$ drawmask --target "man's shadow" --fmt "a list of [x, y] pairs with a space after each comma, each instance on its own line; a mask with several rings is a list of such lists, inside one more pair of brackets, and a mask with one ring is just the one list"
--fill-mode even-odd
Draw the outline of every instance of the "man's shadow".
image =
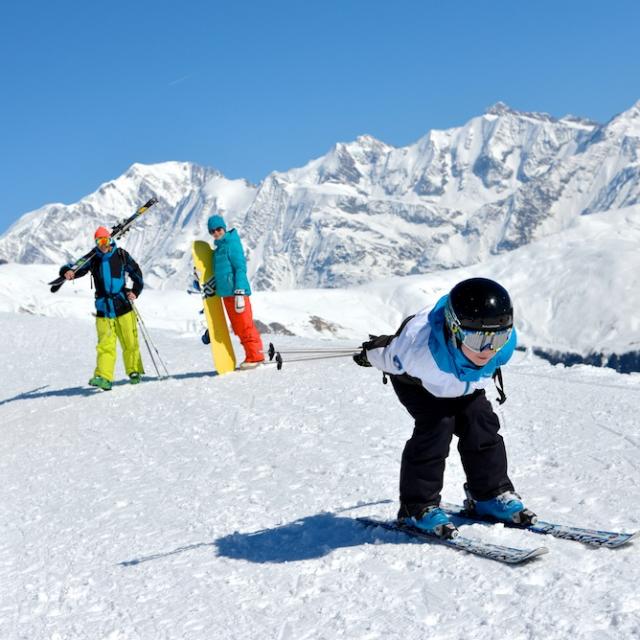
[[51, 397], [62, 397], [89, 396], [101, 392], [96, 389], [89, 387], [73, 387], [61, 389], [43, 390], [48, 389], [48, 385], [44, 385], [0, 401], [0, 406], [13, 402], [21, 400], [28, 400]]
[[[80, 396], [85, 397], [104, 393], [103, 391], [94, 387], [85, 386], [46, 390], [50, 385], [44, 385], [0, 401], [0, 406], [13, 402], [23, 400], [28, 400], [53, 397], [73, 397]], [[168, 376], [166, 379], [174, 379], [179, 380], [208, 377], [214, 377], [218, 375], [216, 371], [205, 371], [203, 372], [195, 372], [181, 373]], [[155, 376], [146, 376], [142, 378], [144, 384], [161, 381], [163, 380]], [[113, 381], [113, 387], [117, 387], [131, 384], [125, 379]]]
[[341, 516], [334, 513], [320, 513], [279, 526], [247, 533], [235, 532], [210, 542], [195, 543], [172, 550], [121, 562], [120, 566], [130, 566], [205, 547], [215, 547], [218, 556], [261, 564], [270, 563], [281, 563], [306, 560], [323, 557], [336, 549], [380, 542], [398, 544], [416, 542], [407, 536], [379, 528], [365, 526], [354, 518]]

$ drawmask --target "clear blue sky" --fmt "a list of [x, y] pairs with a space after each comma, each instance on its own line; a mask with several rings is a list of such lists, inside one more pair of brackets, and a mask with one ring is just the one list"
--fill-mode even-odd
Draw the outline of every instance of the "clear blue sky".
[[0, 234], [23, 213], [50, 202], [74, 202], [124, 171], [133, 163], [185, 160], [216, 168], [230, 178], [243, 177], [257, 183], [273, 170], [287, 170], [325, 153], [336, 141], [348, 141], [365, 132], [399, 147], [415, 141], [429, 130], [459, 126], [500, 99], [516, 109], [543, 111], [559, 116], [571, 113], [603, 122], [640, 100], [640, 1], [512, 1], [297, 0], [248, 2], [136, 0], [99, 2], [23, 0], [3, 3], [0, 13]]

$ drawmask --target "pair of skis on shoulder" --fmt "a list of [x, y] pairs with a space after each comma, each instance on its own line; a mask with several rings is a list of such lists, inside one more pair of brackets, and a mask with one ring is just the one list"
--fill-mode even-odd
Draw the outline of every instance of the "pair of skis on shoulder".
[[[153, 197], [138, 208], [132, 215], [113, 226], [110, 233], [113, 239], [118, 239], [125, 235], [130, 229], [134, 222], [149, 209], [159, 202], [157, 198]], [[93, 257], [96, 253], [95, 245], [91, 250], [84, 255], [68, 265], [68, 269], [75, 273]], [[62, 286], [66, 280], [63, 276], [59, 276], [48, 283], [52, 293], [56, 293]]]
[[[454, 538], [441, 538], [399, 521], [385, 521], [372, 518], [362, 517], [357, 519], [362, 524], [373, 527], [382, 527], [388, 530], [397, 531], [425, 541], [435, 542], [476, 555], [508, 564], [519, 564], [548, 553], [548, 548], [543, 546], [531, 548], [520, 548], [494, 544], [460, 535]], [[523, 525], [512, 523], [500, 523], [507, 527], [520, 529], [544, 535], [550, 535], [562, 539], [576, 541], [598, 547], [617, 548], [639, 537], [640, 532], [624, 533], [570, 526], [538, 520], [535, 524]], [[495, 521], [478, 517], [466, 511], [463, 506], [444, 503], [440, 507], [453, 519], [454, 523], [464, 524], [481, 523], [495, 525]]]

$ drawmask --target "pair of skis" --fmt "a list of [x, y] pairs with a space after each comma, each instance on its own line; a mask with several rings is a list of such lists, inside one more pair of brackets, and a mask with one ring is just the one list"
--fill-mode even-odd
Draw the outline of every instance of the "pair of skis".
[[[110, 236], [114, 239], [118, 239], [127, 233], [136, 219], [146, 212], [150, 208], [158, 202], [157, 198], [153, 197], [141, 206], [129, 217], [112, 227]], [[90, 251], [69, 265], [68, 269], [75, 273], [95, 255], [97, 247], [93, 247]], [[51, 287], [50, 290], [53, 294], [60, 289], [66, 280], [64, 276], [60, 276], [48, 283]]]
[[[451, 539], [444, 539], [398, 521], [385, 521], [372, 518], [363, 517], [356, 519], [365, 526], [380, 527], [393, 531], [398, 531], [418, 539], [438, 543], [479, 556], [509, 564], [519, 564], [548, 553], [548, 548], [543, 546], [531, 548], [520, 548], [494, 544], [460, 535]], [[501, 523], [506, 527], [522, 529], [531, 532], [584, 543], [595, 547], [617, 548], [639, 537], [640, 531], [633, 533], [624, 533], [570, 526], [538, 520], [535, 524], [523, 525], [512, 523]], [[443, 503], [441, 507], [454, 521], [463, 524], [481, 523], [492, 524], [496, 521], [484, 519], [466, 511], [463, 506]]]

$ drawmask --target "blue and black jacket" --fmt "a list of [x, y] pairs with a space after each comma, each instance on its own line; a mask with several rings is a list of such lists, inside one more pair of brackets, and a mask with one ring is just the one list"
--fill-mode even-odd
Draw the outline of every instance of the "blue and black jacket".
[[[112, 243], [110, 251], [106, 253], [97, 250], [90, 260], [76, 271], [75, 278], [81, 277], [90, 272], [92, 276], [95, 288], [95, 304], [98, 317], [113, 318], [126, 314], [132, 310], [132, 306], [126, 296], [127, 291], [132, 291], [138, 298], [144, 286], [142, 274], [139, 266], [128, 252]], [[132, 288], [125, 288], [125, 273], [130, 276], [132, 283]], [[60, 275], [70, 268], [68, 264], [60, 268]]]

